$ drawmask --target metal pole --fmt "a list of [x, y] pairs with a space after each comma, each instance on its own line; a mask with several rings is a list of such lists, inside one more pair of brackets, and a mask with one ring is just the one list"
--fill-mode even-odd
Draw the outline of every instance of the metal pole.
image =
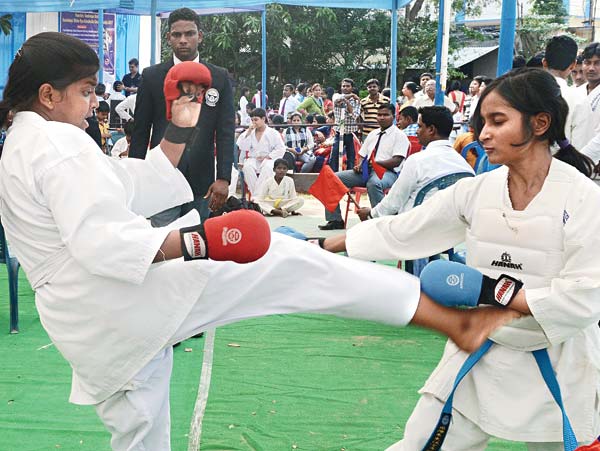
[[266, 22], [266, 13], [267, 15], [266, 4], [261, 14], [261, 22], [262, 50], [261, 54], [262, 58], [261, 85], [262, 83], [261, 97], [262, 95], [261, 102], [262, 106], [266, 111], [266, 99], [267, 83], [266, 85], [267, 77], [267, 45]]
[[98, 78], [99, 83], [103, 83], [104, 79], [104, 37], [103, 33], [104, 29], [104, 10], [100, 9], [98, 11], [98, 56], [100, 64], [100, 68]]
[[398, 11], [398, 0], [393, 0], [392, 4], [391, 25], [391, 44], [390, 67], [390, 102], [392, 105], [396, 105], [397, 93], [397, 45]]
[[450, 11], [451, 9], [451, 0], [440, 0], [439, 7], [438, 34], [436, 44], [436, 84], [435, 105], [444, 105], [444, 99], [447, 75], [448, 57]]
[[502, 5], [501, 26], [500, 31], [499, 46], [497, 70], [496, 75], [499, 76], [512, 69], [512, 65], [514, 49], [514, 38], [516, 30], [517, 0], [503, 0]]
[[153, 65], [156, 63], [156, 50], [157, 34], [156, 29], [157, 21], [156, 23], [157, 13], [157, 0], [151, 0], [151, 47], [150, 64]]

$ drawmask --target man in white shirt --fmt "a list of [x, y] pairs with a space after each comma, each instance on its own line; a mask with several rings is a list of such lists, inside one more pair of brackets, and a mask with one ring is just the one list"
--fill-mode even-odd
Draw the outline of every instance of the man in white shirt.
[[[347, 188], [360, 187], [366, 187], [371, 205], [375, 207], [384, 197], [384, 190], [390, 188], [397, 179], [401, 164], [408, 154], [410, 143], [405, 134], [394, 125], [395, 107], [388, 103], [380, 106], [377, 116], [377, 120], [380, 127], [368, 134], [358, 154], [358, 161], [352, 170], [341, 171], [336, 174]], [[326, 210], [325, 215], [328, 222], [318, 227], [322, 230], [332, 230], [345, 228], [339, 205], [333, 213]]]
[[255, 108], [250, 114], [251, 124], [247, 130], [238, 137], [237, 144], [240, 150], [240, 161], [237, 167], [241, 167], [244, 174], [244, 179], [251, 193], [255, 195], [260, 191], [261, 185], [273, 176], [273, 164], [276, 159], [282, 158], [285, 153], [285, 146], [280, 133], [276, 130], [267, 126], [266, 121], [266, 113], [264, 109], [260, 108]]
[[283, 88], [283, 96], [280, 102], [279, 107], [279, 114], [283, 117], [285, 122], [287, 123], [291, 113], [295, 112], [299, 104], [300, 104], [297, 99], [293, 94], [295, 89], [292, 84], [285, 84]]
[[425, 93], [425, 86], [428, 81], [434, 79], [433, 75], [430, 73], [425, 72], [420, 75], [419, 80], [419, 84], [421, 88], [421, 90], [416, 93], [415, 94], [415, 99], [422, 98], [420, 97], [426, 96]]
[[[436, 81], [432, 79], [426, 82], [424, 90], [425, 94], [415, 100], [413, 106], [418, 109], [424, 107], [431, 106], [435, 105]], [[444, 106], [452, 113], [456, 112], [458, 108], [451, 99], [444, 95]]]
[[453, 125], [453, 118], [447, 108], [439, 106], [421, 108], [419, 113], [417, 134], [419, 141], [425, 148], [420, 152], [413, 155], [404, 162], [402, 170], [387, 196], [372, 209], [367, 207], [359, 209], [358, 214], [361, 220], [384, 216], [399, 214], [413, 208], [416, 196], [423, 187], [433, 180], [446, 175], [462, 172], [474, 173], [472, 168], [454, 149], [450, 143], [449, 138]]
[[586, 46], [583, 52], [583, 70], [587, 83], [577, 88], [576, 89], [586, 97], [577, 107], [573, 113], [572, 124], [576, 125], [571, 143], [578, 149], [584, 148], [594, 137], [600, 130], [600, 43], [595, 42]]
[[551, 38], [547, 43], [545, 51], [545, 55], [542, 61], [543, 68], [554, 76], [561, 90], [561, 94], [569, 106], [569, 112], [565, 126], [565, 136], [576, 147], [582, 147], [587, 143], [582, 141], [586, 138], [587, 132], [580, 128], [586, 124], [573, 122], [573, 116], [579, 104], [585, 100], [585, 96], [581, 90], [568, 86], [567, 79], [576, 64], [577, 53], [578, 49], [577, 44], [571, 37], [564, 35], [559, 35]]

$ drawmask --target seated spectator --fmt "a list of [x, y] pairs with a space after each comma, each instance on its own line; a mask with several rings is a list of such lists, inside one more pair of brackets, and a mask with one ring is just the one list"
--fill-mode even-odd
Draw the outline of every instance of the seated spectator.
[[123, 101], [126, 97], [125, 96], [122, 92], [124, 88], [123, 89], [123, 84], [121, 81], [117, 80], [113, 83], [113, 89], [112, 93], [110, 93], [108, 100], [109, 102], [113, 100], [119, 101]]
[[322, 93], [322, 89], [319, 83], [314, 83], [310, 89], [310, 95], [305, 98], [304, 101], [299, 104], [296, 111], [300, 113], [304, 116], [308, 117], [307, 115], [324, 115]]
[[257, 193], [264, 182], [272, 176], [273, 172], [273, 161], [279, 158], [282, 158], [285, 152], [285, 147], [283, 141], [279, 132], [272, 128], [268, 127], [266, 120], [266, 113], [264, 109], [260, 108], [255, 108], [250, 114], [251, 124], [246, 131], [239, 136], [237, 143], [240, 150], [240, 162], [238, 167], [242, 167], [245, 181], [251, 193]]
[[306, 173], [312, 171], [316, 158], [313, 154], [313, 150], [315, 146], [314, 140], [311, 132], [306, 127], [302, 126], [302, 117], [300, 113], [296, 112], [291, 114], [290, 119], [291, 126], [286, 129], [284, 133], [284, 139], [286, 147], [286, 151], [293, 155], [296, 161], [302, 161], [303, 164], [300, 172]]
[[[418, 97], [414, 102], [413, 106], [418, 109], [422, 107], [431, 106], [435, 105], [436, 82], [433, 78], [425, 83], [424, 95]], [[449, 109], [452, 114], [457, 110], [456, 106], [449, 97], [444, 95], [444, 106]]]
[[98, 106], [96, 110], [96, 116], [98, 123], [102, 140], [101, 141], [101, 148], [104, 153], [108, 153], [112, 144], [111, 139], [111, 134], [109, 130], [109, 125], [108, 121], [110, 110], [109, 104], [105, 101], [101, 101]]
[[461, 82], [455, 79], [452, 83], [448, 92], [448, 96], [457, 107], [457, 111], [454, 112], [456, 113], [458, 112], [463, 113], [466, 99], [466, 94], [462, 91], [461, 86]]
[[97, 97], [98, 102], [104, 101], [108, 99], [109, 95], [110, 94], [106, 92], [106, 86], [102, 83], [98, 83], [95, 88], [95, 94]]
[[[285, 120], [283, 115], [277, 114], [275, 114], [271, 116], [271, 124], [275, 126], [280, 126], [285, 124]], [[277, 127], [277, 130], [279, 131], [282, 129], [279, 127]]]
[[256, 110], [256, 106], [253, 102], [248, 102], [246, 105], [246, 116], [242, 116], [242, 121], [241, 125], [244, 126], [250, 126], [250, 125], [252, 121], [251, 120], [250, 114], [255, 108]]
[[97, 145], [99, 149], [102, 149], [102, 138], [100, 130], [98, 121], [95, 113], [86, 119], [88, 125], [85, 130], [85, 131], [94, 141]]
[[327, 164], [329, 157], [331, 153], [335, 135], [327, 137], [321, 132], [317, 130], [314, 133], [315, 149], [313, 152], [316, 158], [315, 163], [312, 169], [313, 172], [320, 172], [324, 164]]
[[[454, 140], [453, 146], [457, 153], [462, 155], [462, 151], [465, 146], [469, 144], [475, 140], [474, 136], [474, 132], [473, 121], [471, 120], [468, 126], [468, 131], [457, 136], [455, 142]], [[477, 158], [477, 152], [472, 149], [467, 153], [466, 158], [467, 163], [473, 168], [474, 168]]]
[[400, 111], [405, 108], [413, 105], [416, 99], [415, 95], [419, 91], [419, 87], [416, 83], [412, 82], [405, 82], [401, 91], [403, 95], [403, 99], [401, 104]]
[[[340, 180], [349, 188], [360, 186], [366, 187], [371, 205], [374, 208], [384, 197], [384, 190], [389, 189], [396, 180], [400, 165], [408, 154], [410, 144], [406, 135], [393, 124], [395, 112], [394, 106], [388, 103], [380, 106], [377, 117], [380, 128], [373, 131], [367, 136], [359, 152], [358, 162], [353, 169], [336, 173]], [[343, 229], [345, 225], [341, 215], [341, 211], [339, 205], [333, 213], [325, 212], [327, 223], [318, 227], [322, 230]]]
[[269, 179], [262, 185], [258, 194], [255, 199], [265, 215], [280, 216], [284, 218], [298, 210], [304, 204], [304, 200], [297, 196], [293, 179], [285, 174], [289, 170], [287, 161], [283, 159], [277, 159], [274, 163], [274, 176]]
[[432, 107], [425, 107], [419, 110], [418, 127], [418, 134], [419, 142], [426, 148], [405, 161], [402, 170], [387, 196], [378, 204], [372, 208], [360, 208], [358, 214], [361, 220], [384, 216], [399, 214], [413, 208], [415, 199], [419, 191], [426, 185], [433, 180], [446, 175], [461, 172], [474, 172], [461, 156], [454, 151], [448, 139], [453, 127], [453, 121], [452, 116], [447, 108], [439, 106]]
[[397, 122], [400, 129], [408, 136], [417, 136], [418, 124], [418, 110], [412, 106], [408, 106], [401, 110], [399, 118]]
[[110, 156], [117, 158], [128, 158], [129, 147], [131, 140], [131, 135], [133, 131], [134, 125], [134, 121], [128, 121], [123, 126], [123, 131], [126, 135], [115, 142], [110, 152]]

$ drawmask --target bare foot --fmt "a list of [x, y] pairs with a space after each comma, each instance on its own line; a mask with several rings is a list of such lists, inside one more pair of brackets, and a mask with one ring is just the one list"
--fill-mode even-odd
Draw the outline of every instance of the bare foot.
[[460, 320], [456, 326], [448, 332], [449, 337], [453, 340], [458, 347], [465, 351], [470, 353], [476, 351], [495, 330], [516, 319], [522, 316], [519, 312], [510, 309], [491, 307], [482, 307], [465, 310], [461, 310], [461, 316]]

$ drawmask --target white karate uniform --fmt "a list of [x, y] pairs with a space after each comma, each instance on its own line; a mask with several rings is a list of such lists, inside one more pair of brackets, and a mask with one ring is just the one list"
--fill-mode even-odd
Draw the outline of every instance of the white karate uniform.
[[[379, 218], [361, 223], [348, 231], [346, 245], [349, 256], [365, 259], [414, 259], [438, 253], [466, 240], [468, 265], [480, 268], [494, 266], [494, 259], [522, 264], [523, 271], [500, 266], [484, 270], [491, 278], [506, 273], [524, 280], [527, 300], [533, 316], [520, 319], [498, 330], [492, 337], [496, 343], [461, 382], [454, 396], [454, 409], [467, 419], [472, 433], [483, 434], [484, 445], [490, 435], [522, 442], [555, 443], [540, 449], [554, 449], [562, 439], [561, 414], [542, 378], [530, 350], [547, 347], [561, 389], [566, 409], [578, 440], [590, 443], [600, 432], [600, 331], [597, 324], [600, 317], [600, 261], [596, 253], [600, 245], [600, 218], [596, 212], [600, 201], [600, 189], [575, 169], [554, 158], [542, 189], [523, 211], [513, 211], [508, 194], [506, 167], [472, 178], [467, 178], [436, 194], [423, 204], [399, 216]], [[404, 439], [389, 450], [421, 450], [437, 422], [441, 406], [448, 396], [457, 373], [467, 356], [449, 341], [439, 364], [421, 390], [423, 396], [407, 425]], [[449, 450], [462, 451], [483, 449], [473, 441], [456, 439], [466, 432], [453, 424], [448, 431]], [[439, 409], [431, 408], [430, 400], [437, 401]]]
[[267, 126], [259, 142], [256, 138], [256, 129], [253, 130], [249, 133], [244, 133], [238, 137], [237, 144], [240, 150], [240, 161], [243, 165], [244, 180], [253, 195], [260, 191], [260, 186], [273, 176], [273, 165], [275, 159], [282, 158], [285, 153], [285, 146], [282, 137], [278, 131]]
[[582, 149], [592, 140], [597, 133], [600, 133], [600, 86], [598, 86], [587, 95], [587, 83], [574, 89], [583, 99], [575, 107], [572, 115], [571, 126], [571, 142], [576, 149]]
[[576, 144], [581, 144], [581, 140], [586, 139], [587, 138], [582, 137], [579, 129], [582, 124], [573, 123], [573, 117], [579, 105], [585, 102], [586, 95], [585, 91], [569, 86], [566, 80], [560, 77], [554, 76], [561, 90], [561, 95], [567, 103], [569, 110], [565, 124], [565, 135], [568, 140], [575, 145]]
[[297, 211], [304, 204], [304, 200], [297, 196], [293, 179], [285, 175], [279, 184], [274, 177], [268, 180], [262, 185], [261, 189], [256, 197], [256, 201], [265, 213], [269, 213], [275, 208], [287, 210], [289, 212]]
[[[70, 401], [77, 404], [95, 404], [97, 412], [112, 435], [112, 445], [115, 450], [169, 451], [168, 391], [172, 357], [170, 345], [211, 327], [263, 315], [303, 312], [324, 313], [401, 325], [409, 323], [419, 302], [419, 280], [390, 268], [351, 260], [321, 250], [316, 246], [274, 233], [267, 256], [249, 265], [207, 260], [184, 262], [182, 258], [151, 264], [169, 231], [178, 227], [200, 222], [195, 211], [167, 227], [152, 228], [146, 218], [157, 212], [191, 200], [194, 196], [184, 176], [172, 166], [159, 147], [150, 150], [145, 160], [107, 158], [84, 131], [69, 124], [47, 121], [34, 112], [19, 112], [10, 126], [0, 162], [0, 214], [6, 235], [35, 292], [35, 301], [43, 327], [73, 370]], [[299, 272], [312, 281], [304, 295], [294, 298], [285, 279], [275, 274]], [[370, 284], [339, 286], [341, 277], [362, 278], [368, 273]]]

